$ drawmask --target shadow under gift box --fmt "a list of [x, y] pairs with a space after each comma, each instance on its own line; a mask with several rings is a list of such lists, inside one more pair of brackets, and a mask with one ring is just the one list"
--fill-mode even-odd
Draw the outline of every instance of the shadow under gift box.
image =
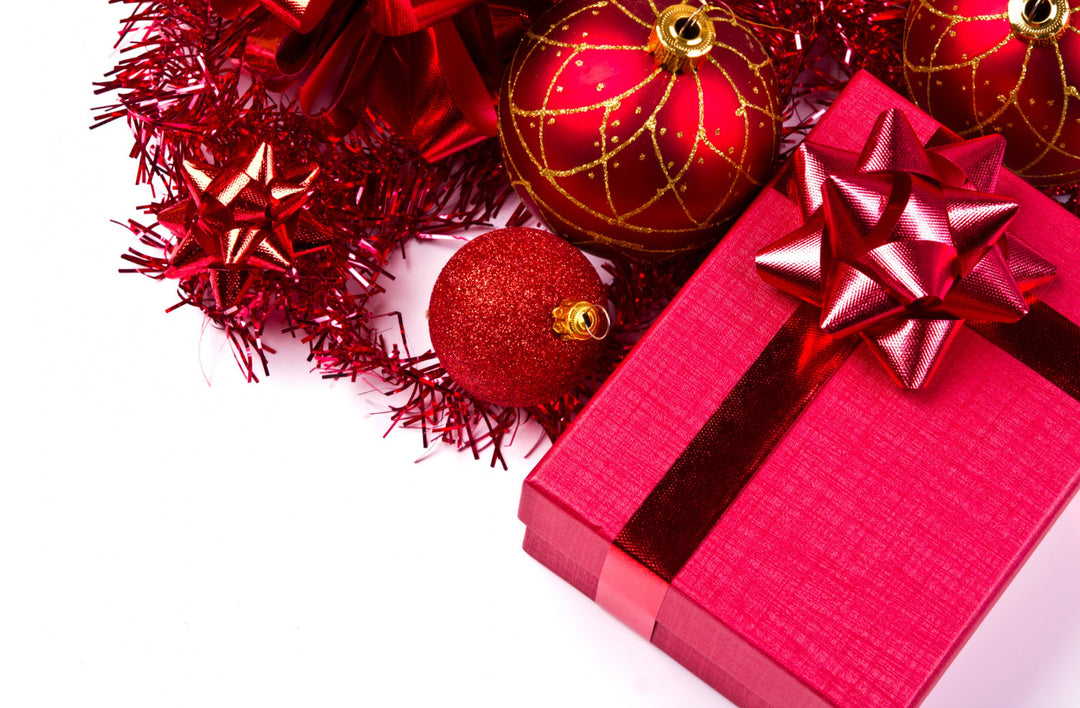
[[[524, 484], [519, 515], [527, 526], [524, 549], [588, 596], [595, 599], [741, 707], [910, 706], [919, 704], [1074, 493], [1080, 481], [1080, 401], [966, 326], [962, 328], [927, 388], [913, 392], [899, 388], [863, 344], [847, 357], [780, 440], [669, 584], [612, 545], [679, 456], [801, 304], [796, 299], [765, 284], [754, 269], [755, 254], [803, 222], [798, 207], [776, 188], [766, 188]], [[1021, 204], [1010, 230], [1057, 266], [1058, 276], [1034, 294], [1074, 323], [1080, 322], [1080, 220], [1004, 169], [996, 192]], [[869, 75], [857, 75], [807, 139], [859, 153], [882, 110], [900, 108], [925, 143], [941, 126]]]

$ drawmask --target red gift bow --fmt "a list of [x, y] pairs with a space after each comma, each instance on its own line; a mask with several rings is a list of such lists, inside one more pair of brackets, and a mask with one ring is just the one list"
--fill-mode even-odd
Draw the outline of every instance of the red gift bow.
[[755, 260], [763, 280], [821, 309], [820, 328], [837, 337], [858, 333], [901, 386], [917, 390], [929, 379], [947, 346], [965, 319], [987, 322], [1015, 322], [1028, 313], [1027, 292], [1053, 278], [1055, 268], [1006, 229], [1019, 208], [1016, 203], [994, 194], [1006, 143], [998, 134], [925, 149], [901, 111], [891, 110], [881, 114], [861, 154], [804, 142], [796, 152], [795, 175], [796, 196], [805, 225], [762, 250]]
[[332, 235], [303, 209], [311, 195], [311, 187], [319, 172], [318, 168], [302, 167], [287, 174], [279, 174], [271, 146], [263, 142], [249, 155], [236, 158], [222, 167], [197, 164], [186, 159], [183, 164], [183, 174], [190, 197], [158, 213], [158, 221], [180, 239], [170, 253], [166, 277], [182, 278], [207, 273], [218, 308], [227, 309], [236, 304], [261, 270], [283, 272], [291, 268], [294, 257], [326, 248]]
[[474, 0], [371, 0], [365, 3], [342, 0], [210, 0], [215, 12], [232, 19], [263, 6], [274, 15], [248, 36], [244, 59], [259, 72], [294, 79], [304, 76], [298, 99], [302, 110], [314, 119], [317, 128], [330, 137], [346, 136], [369, 107], [383, 117], [395, 133], [413, 144], [428, 161], [444, 157], [496, 133], [495, 99], [503, 68], [501, 58], [522, 34], [530, 0], [487, 3]]

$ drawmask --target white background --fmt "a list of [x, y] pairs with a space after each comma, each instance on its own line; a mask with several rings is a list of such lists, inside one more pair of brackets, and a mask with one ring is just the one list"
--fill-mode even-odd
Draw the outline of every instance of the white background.
[[[523, 706], [724, 706], [725, 700], [523, 553], [516, 512], [520, 483], [536, 459], [512, 455], [508, 472], [445, 449], [414, 465], [421, 452], [418, 434], [398, 430], [385, 439], [380, 397], [357, 384], [329, 384], [309, 373], [302, 346], [285, 341], [268, 380], [246, 385], [217, 332], [204, 330], [197, 311], [163, 312], [175, 299], [173, 285], [116, 273], [130, 236], [108, 219], [125, 219], [151, 196], [132, 185], [135, 165], [125, 157], [131, 141], [121, 124], [90, 133], [90, 83], [114, 63], [110, 51], [122, 9], [98, 1], [62, 0], [50, 3], [10, 3], [2, 58], [8, 82], [3, 117], [0, 307], [3, 313], [0, 509], [0, 705], [5, 706]], [[924, 705], [928, 706], [1055, 707], [1080, 705], [1080, 503], [1073, 503]], [[394, 295], [416, 314], [451, 246], [426, 244], [412, 249], [408, 265], [396, 268], [414, 291]]]

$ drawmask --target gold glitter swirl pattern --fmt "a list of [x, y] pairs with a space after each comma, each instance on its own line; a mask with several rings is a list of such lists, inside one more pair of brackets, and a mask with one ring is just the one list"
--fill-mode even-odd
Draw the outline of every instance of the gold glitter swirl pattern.
[[758, 42], [729, 14], [713, 16], [717, 40], [697, 70], [676, 74], [658, 66], [649, 53], [648, 40], [659, 10], [647, 0], [564, 0], [538, 20], [519, 47], [504, 82], [499, 105], [499, 141], [516, 190], [556, 232], [575, 242], [648, 260], [712, 244], [765, 181], [779, 142], [779, 112], [776, 80], [770, 60]]
[[1009, 0], [914, 0], [909, 10], [904, 40], [904, 67], [908, 90], [917, 105], [966, 138], [998, 132], [1007, 138], [1006, 165], [1036, 186], [1051, 187], [1080, 182], [1080, 7], [1070, 7], [1067, 25], [1057, 37], [1037, 40], [1024, 39], [1010, 26]]

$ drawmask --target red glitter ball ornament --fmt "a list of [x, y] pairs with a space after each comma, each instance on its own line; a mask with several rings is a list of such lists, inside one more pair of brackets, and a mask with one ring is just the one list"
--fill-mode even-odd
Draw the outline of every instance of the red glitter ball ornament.
[[914, 102], [942, 123], [968, 138], [998, 132], [1007, 138], [1005, 164], [1030, 183], [1045, 188], [1069, 187], [1080, 181], [1080, 98], [1075, 87], [1080, 86], [1080, 12], [1071, 11], [1067, 0], [915, 0], [910, 6], [904, 43], [905, 76]]
[[588, 373], [596, 363], [607, 324], [605, 289], [592, 265], [577, 249], [548, 232], [527, 228], [503, 228], [486, 233], [465, 245], [448, 261], [434, 285], [428, 313], [431, 342], [445, 371], [457, 384], [482, 400], [503, 406], [530, 406], [554, 401], [566, 393]]
[[780, 103], [775, 73], [769, 56], [748, 29], [728, 9], [673, 5], [658, 11], [649, 0], [563, 0], [540, 17], [519, 46], [504, 80], [499, 102], [499, 136], [506, 165], [517, 193], [554, 231], [574, 243], [605, 254], [617, 252], [639, 260], [654, 260], [713, 244], [766, 180], [778, 148]]

